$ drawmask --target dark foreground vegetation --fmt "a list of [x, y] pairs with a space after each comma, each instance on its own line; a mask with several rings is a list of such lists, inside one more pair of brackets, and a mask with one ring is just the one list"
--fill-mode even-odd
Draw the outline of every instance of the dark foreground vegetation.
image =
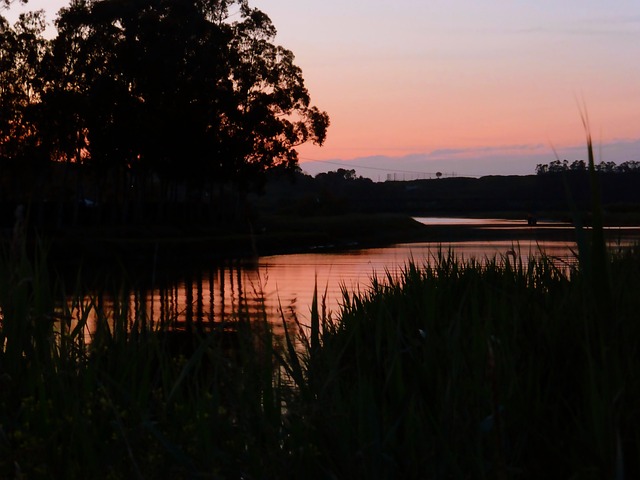
[[640, 252], [636, 249], [605, 257], [602, 250], [582, 244], [579, 268], [567, 270], [544, 257], [523, 264], [517, 256], [462, 262], [451, 253], [439, 252], [430, 267], [416, 259], [399, 277], [374, 278], [368, 291], [344, 293], [344, 308], [332, 317], [323, 311], [321, 298], [313, 305], [310, 326], [287, 320], [285, 334], [274, 334], [283, 327], [239, 314], [233, 323], [198, 324], [175, 331], [171, 317], [150, 322], [141, 308], [132, 323], [121, 312], [128, 299], [120, 297], [112, 311], [102, 310], [99, 293], [91, 300], [74, 299], [63, 282], [48, 271], [46, 255], [38, 252], [32, 261], [19, 243], [2, 253], [0, 265], [0, 383], [0, 477], [6, 478], [637, 478], [640, 453], [639, 368]]

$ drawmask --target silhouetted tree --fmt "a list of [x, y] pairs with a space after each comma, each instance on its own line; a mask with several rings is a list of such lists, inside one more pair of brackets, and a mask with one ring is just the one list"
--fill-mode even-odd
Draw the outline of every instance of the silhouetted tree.
[[348, 169], [340, 168], [335, 171], [330, 171], [317, 174], [315, 178], [323, 182], [328, 183], [342, 183], [346, 181], [350, 181], [355, 180], [358, 178], [354, 169]]
[[266, 170], [276, 165], [297, 165], [295, 147], [307, 141], [323, 144], [328, 126], [328, 116], [311, 105], [301, 71], [293, 62], [293, 53], [273, 44], [275, 29], [266, 14], [249, 7], [245, 0], [143, 0], [136, 2], [117, 0], [74, 0], [61, 13], [57, 25], [60, 32], [54, 42], [58, 91], [80, 93], [85, 101], [80, 113], [86, 139], [87, 159], [98, 165], [120, 166], [130, 174], [138, 169], [155, 172], [168, 181], [180, 180], [201, 188], [206, 181], [233, 182], [245, 188]]
[[587, 167], [585, 161], [583, 160], [574, 160], [570, 165], [570, 170], [575, 171], [586, 171]]
[[[192, 198], [213, 192], [213, 185], [233, 185], [246, 192], [272, 167], [288, 169], [297, 167], [296, 147], [308, 141], [323, 144], [329, 123], [327, 114], [312, 106], [300, 69], [295, 65], [293, 53], [273, 43], [276, 31], [267, 15], [249, 6], [246, 0], [73, 0], [58, 13], [56, 38], [50, 42], [43, 39], [44, 21], [42, 14], [25, 14], [13, 28], [0, 16], [0, 156], [3, 162], [28, 158], [67, 163], [64, 174], [74, 168], [77, 192], [81, 187], [80, 175], [93, 174], [98, 191], [126, 207], [133, 198], [141, 199], [151, 180], [160, 180], [159, 198], [177, 197], [178, 186]], [[9, 7], [11, 0], [0, 0], [0, 7]]]
[[8, 8], [11, 4], [16, 3], [24, 4], [28, 3], [28, 0], [0, 0], [0, 8]]
[[45, 25], [42, 13], [22, 14], [12, 27], [4, 17], [0, 16], [0, 160], [3, 170], [2, 175], [5, 179], [8, 175], [18, 191], [26, 193], [37, 190], [33, 188], [38, 168], [46, 157], [43, 153], [43, 148], [38, 129], [42, 96], [44, 89], [42, 70], [43, 60], [48, 51], [48, 43], [42, 36]]
[[617, 165], [613, 162], [608, 162], [602, 161], [596, 165], [595, 166], [595, 170], [600, 172], [611, 173], [616, 172], [617, 168]]
[[535, 168], [536, 175], [544, 175], [548, 173], [548, 165], [546, 164], [537, 164]]
[[640, 172], [640, 161], [627, 161], [622, 163], [617, 167], [617, 171], [621, 173], [638, 172]]
[[[561, 163], [558, 159], [547, 164], [540, 164], [536, 165], [536, 174], [541, 175], [555, 173], [565, 172], [569, 170], [573, 172], [587, 171], [587, 165], [584, 160], [575, 160], [570, 165], [566, 159]], [[603, 173], [628, 173], [640, 171], [640, 161], [627, 161], [617, 164], [611, 161], [608, 162], [602, 161], [594, 166], [595, 171]]]

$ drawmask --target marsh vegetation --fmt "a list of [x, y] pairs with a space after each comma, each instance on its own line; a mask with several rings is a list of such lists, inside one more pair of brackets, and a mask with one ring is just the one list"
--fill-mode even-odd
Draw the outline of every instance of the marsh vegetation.
[[[103, 312], [94, 299], [76, 313], [58, 307], [66, 286], [47, 270], [46, 257], [17, 250], [4, 252], [0, 273], [1, 339], [0, 454], [2, 476], [86, 478], [283, 478], [538, 478], [545, 476], [599, 478], [638, 472], [640, 418], [635, 400], [640, 394], [638, 367], [640, 253], [633, 248], [599, 263], [586, 257], [570, 271], [560, 269], [544, 256], [524, 260], [510, 255], [481, 261], [457, 259], [453, 253], [441, 252], [434, 263], [409, 262], [398, 276], [372, 277], [370, 287], [357, 293], [345, 291], [342, 311], [330, 318], [323, 307], [322, 291], [314, 300], [308, 326], [283, 321], [277, 335], [267, 319], [249, 319], [239, 310], [234, 320], [173, 330], [170, 322], [149, 322], [142, 312], [131, 320], [116, 306]], [[85, 334], [89, 317], [94, 318], [90, 337]]]

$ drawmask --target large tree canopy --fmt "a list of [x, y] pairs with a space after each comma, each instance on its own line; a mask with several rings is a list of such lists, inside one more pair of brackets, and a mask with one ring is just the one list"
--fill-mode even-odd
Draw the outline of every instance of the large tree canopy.
[[12, 76], [21, 75], [22, 85], [34, 79], [15, 61], [4, 70], [8, 50], [26, 56], [42, 39], [32, 17], [33, 44], [20, 50], [8, 41], [8, 32], [18, 33], [3, 20], [0, 59], [3, 63], [0, 91], [2, 107], [8, 102], [11, 115], [3, 116], [0, 137], [21, 140], [26, 134], [16, 134], [12, 129], [27, 128], [19, 115], [26, 104], [37, 105], [33, 129], [29, 134], [38, 144], [46, 147], [50, 159], [92, 164], [102, 168], [124, 168], [157, 173], [162, 176], [194, 182], [205, 180], [247, 182], [274, 165], [295, 166], [297, 161], [296, 147], [305, 142], [323, 143], [329, 122], [327, 114], [312, 106], [300, 69], [296, 66], [291, 52], [273, 43], [276, 31], [267, 15], [249, 6], [246, 0], [74, 0], [58, 14], [56, 39], [38, 46], [39, 57], [29, 60], [40, 75], [36, 99], [32, 91], [19, 92], [22, 98], [7, 89], [15, 82]]
[[[39, 128], [43, 124], [40, 114], [40, 107], [45, 84], [42, 66], [48, 51], [48, 42], [41, 37], [45, 26], [44, 18], [41, 13], [22, 14], [13, 27], [0, 15], [0, 166], [4, 167], [4, 177], [10, 176], [12, 189], [25, 194], [34, 187], [35, 179], [42, 174], [48, 158], [47, 152], [40, 141]], [[4, 195], [8, 187], [4, 181], [3, 185]]]

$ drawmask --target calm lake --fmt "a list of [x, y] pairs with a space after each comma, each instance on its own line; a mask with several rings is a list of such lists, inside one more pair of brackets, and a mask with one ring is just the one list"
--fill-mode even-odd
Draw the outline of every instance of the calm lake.
[[[520, 240], [516, 242], [509, 240], [494, 241], [434, 242], [399, 244], [381, 248], [354, 249], [346, 251], [324, 251], [320, 248], [316, 252], [258, 257], [253, 260], [230, 260], [202, 266], [197, 270], [162, 272], [156, 272], [145, 288], [136, 288], [125, 294], [125, 305], [113, 307], [113, 298], [101, 298], [100, 302], [107, 309], [124, 307], [131, 319], [141, 314], [151, 322], [170, 319], [179, 327], [191, 323], [232, 321], [243, 315], [255, 316], [265, 313], [274, 326], [281, 324], [283, 314], [289, 320], [295, 314], [302, 324], [308, 323], [315, 285], [320, 295], [326, 297], [326, 309], [334, 316], [339, 312], [343, 288], [349, 291], [366, 291], [373, 276], [396, 275], [412, 260], [418, 264], [430, 263], [438, 251], [452, 249], [456, 256], [465, 259], [503, 258], [511, 250], [518, 252], [524, 261], [543, 252], [553, 258], [561, 267], [575, 264], [575, 242]], [[451, 218], [418, 218], [425, 224], [482, 226], [482, 228], [530, 228], [522, 221]], [[640, 231], [636, 229], [635, 234], [617, 238], [615, 243], [621, 247], [640, 240]], [[548, 223], [545, 228], [570, 228], [568, 224]]]

